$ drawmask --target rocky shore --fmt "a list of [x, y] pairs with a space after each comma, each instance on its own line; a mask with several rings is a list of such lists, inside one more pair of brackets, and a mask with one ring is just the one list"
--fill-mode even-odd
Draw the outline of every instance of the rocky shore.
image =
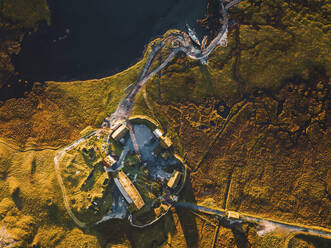
[[36, 0], [32, 1], [16, 0], [1, 0], [0, 3], [0, 74], [0, 100], [7, 99], [11, 87], [13, 87], [13, 83], [20, 83], [20, 85], [15, 87], [23, 88], [20, 91], [24, 92], [24, 88], [28, 87], [27, 82], [25, 82], [16, 78], [17, 74], [13, 63], [13, 57], [19, 53], [21, 49], [21, 44], [25, 33], [29, 34], [37, 30], [39, 24], [42, 22], [50, 23], [50, 13], [46, 0]]

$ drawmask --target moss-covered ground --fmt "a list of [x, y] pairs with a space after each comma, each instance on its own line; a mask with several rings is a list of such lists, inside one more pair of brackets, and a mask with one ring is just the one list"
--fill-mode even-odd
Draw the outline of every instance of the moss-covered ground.
[[[329, 53], [330, 28], [327, 18], [331, 5], [326, 1], [289, 1], [245, 1], [232, 11], [232, 15], [241, 24], [234, 26], [229, 36], [229, 42], [227, 48], [218, 48], [211, 54], [208, 65], [204, 66], [181, 55], [177, 56], [162, 73], [159, 88], [158, 77], [152, 78], [138, 98], [132, 114], [143, 114], [156, 118], [168, 132], [176, 151], [186, 160], [191, 172], [181, 200], [200, 203], [212, 198], [216, 207], [224, 208], [290, 222], [331, 228], [330, 165], [330, 62]], [[76, 228], [64, 208], [59, 187], [56, 181], [53, 162], [55, 151], [49, 150], [24, 152], [12, 149], [0, 143], [0, 222], [17, 241], [17, 247], [37, 246], [44, 247], [122, 247], [162, 247], [209, 247], [215, 242], [215, 247], [252, 247], [283, 247], [287, 234], [281, 233], [270, 233], [262, 237], [257, 236], [255, 226], [245, 225], [232, 229], [221, 226], [214, 218], [183, 209], [175, 209], [150, 228], [136, 230], [124, 222], [104, 223], [92, 230], [83, 231]], [[143, 65], [143, 61], [123, 72], [104, 79], [79, 82], [49, 82], [45, 85], [35, 85], [34, 90], [24, 98], [10, 99], [0, 105], [0, 140], [21, 150], [37, 147], [54, 147], [63, 146], [82, 136], [81, 131], [87, 126], [99, 127], [105, 117], [112, 113], [125, 93], [124, 89], [137, 79]], [[329, 240], [317, 241], [298, 236], [291, 241], [288, 247], [322, 247], [319, 242], [330, 244]], [[165, 50], [161, 59], [167, 55]]]

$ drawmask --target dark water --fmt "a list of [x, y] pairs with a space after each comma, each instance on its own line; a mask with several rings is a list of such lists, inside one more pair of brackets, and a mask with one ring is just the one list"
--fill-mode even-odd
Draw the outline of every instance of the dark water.
[[141, 56], [147, 42], [171, 28], [184, 29], [185, 22], [194, 25], [196, 20], [204, 17], [207, 0], [141, 0], [137, 1], [127, 0], [50, 0], [49, 4], [52, 12], [52, 26], [41, 25], [40, 30], [36, 33], [24, 39], [22, 52], [14, 60], [16, 69], [24, 80], [33, 81], [56, 80], [69, 80], [97, 78], [110, 75], [135, 63]]

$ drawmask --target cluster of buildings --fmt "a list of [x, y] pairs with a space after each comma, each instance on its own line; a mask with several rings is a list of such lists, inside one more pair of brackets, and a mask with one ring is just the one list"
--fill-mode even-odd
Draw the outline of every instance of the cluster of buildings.
[[[118, 159], [110, 154], [104, 157], [103, 161], [104, 168], [107, 173], [111, 174], [111, 177], [113, 177], [115, 184], [130, 207], [131, 212], [133, 212], [142, 209], [146, 204], [141, 194], [134, 184], [127, 175], [121, 168], [118, 164]], [[110, 138], [122, 145], [124, 137], [129, 133], [129, 129], [125, 122], [119, 122], [110, 132]], [[171, 148], [172, 144], [171, 140], [167, 137], [165, 137], [159, 129], [154, 129], [153, 134], [157, 140], [158, 138], [160, 147], [165, 150]], [[170, 191], [175, 189], [178, 185], [181, 179], [182, 175], [181, 171], [174, 170], [171, 176], [166, 185]]]

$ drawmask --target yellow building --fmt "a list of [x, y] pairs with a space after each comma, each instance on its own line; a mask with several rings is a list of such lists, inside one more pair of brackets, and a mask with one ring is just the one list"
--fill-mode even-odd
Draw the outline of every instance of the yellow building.
[[156, 138], [160, 139], [160, 145], [164, 148], [170, 148], [172, 145], [172, 141], [167, 137], [163, 136], [163, 134], [160, 129], [156, 129], [153, 131], [153, 135], [154, 134]]
[[231, 211], [227, 211], [227, 217], [231, 219], [239, 219], [240, 216], [238, 212]]
[[179, 182], [181, 177], [181, 173], [178, 171], [174, 171], [172, 174], [172, 175], [167, 184], [169, 188], [173, 189], [174, 188], [178, 185]]
[[145, 204], [140, 194], [134, 185], [124, 172], [120, 171], [117, 178], [114, 178], [115, 183], [119, 189], [123, 196], [129, 204], [132, 204], [132, 202], [139, 211]]
[[172, 145], [172, 141], [167, 137], [161, 136], [160, 139], [160, 145], [164, 148], [170, 148]]
[[116, 163], [117, 162], [112, 156], [108, 155], [109, 156], [106, 156], [104, 160], [104, 164], [106, 167], [110, 167]]
[[117, 127], [117, 129], [115, 129], [111, 135], [111, 136], [114, 140], [118, 141], [125, 136], [128, 132], [129, 131], [127, 127], [123, 122], [122, 124]]

